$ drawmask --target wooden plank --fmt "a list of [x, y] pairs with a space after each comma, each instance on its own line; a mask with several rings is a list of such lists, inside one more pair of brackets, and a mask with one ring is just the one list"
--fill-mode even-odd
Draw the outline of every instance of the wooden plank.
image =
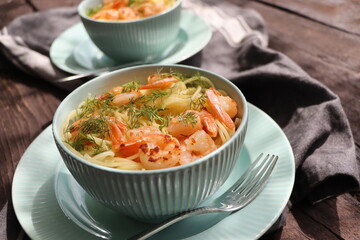
[[335, 198], [331, 198], [315, 205], [306, 205], [306, 204], [294, 207], [287, 217], [286, 225], [279, 231], [264, 236], [259, 240], [271, 240], [275, 239], [290, 240], [315, 239], [339, 239], [356, 240], [360, 239], [360, 229], [358, 226], [358, 222], [360, 218], [360, 204], [355, 195], [348, 194], [344, 194]]
[[281, 8], [284, 10], [290, 11], [295, 13], [336, 28], [355, 34], [360, 35], [360, 27], [359, 23], [360, 19], [353, 16], [359, 16], [360, 10], [360, 1], [336, 0], [290, 0], [292, 1], [284, 0], [256, 0], [259, 2], [265, 3], [275, 7]]
[[[360, 202], [357, 201], [357, 199], [349, 194], [345, 194], [340, 197], [336, 198], [332, 198], [325, 202], [323, 202], [305, 210], [313, 219], [320, 223], [324, 226], [329, 229], [335, 234], [342, 237], [344, 239], [352, 240], [356, 240], [360, 239], [360, 229], [358, 225], [360, 217]], [[341, 219], [341, 221], [338, 220]]]
[[273, 39], [287, 41], [291, 42], [290, 46], [279, 45], [283, 48], [283, 51], [289, 48], [296, 48], [311, 54], [326, 62], [342, 66], [358, 72], [360, 65], [360, 49], [355, 47], [360, 45], [360, 37], [352, 34], [345, 34], [340, 31], [323, 25], [297, 15], [292, 14], [282, 10], [270, 7], [266, 5], [249, 2], [248, 6], [252, 6], [256, 9], [263, 15], [270, 30], [270, 40]]
[[0, 125], [0, 132], [1, 136], [0, 141], [1, 175], [0, 173], [0, 211], [5, 215], [0, 217], [4, 220], [0, 224], [7, 224], [2, 226], [6, 232], [0, 234], [0, 239], [16, 239], [21, 229], [14, 213], [11, 201], [11, 185], [16, 167], [25, 150], [40, 132], [51, 123], [54, 112], [60, 101], [65, 96], [65, 92], [61, 95], [62, 91], [38, 79], [29, 76], [21, 72], [13, 66], [0, 54], [0, 87], [1, 91], [0, 98], [0, 114], [1, 118]]
[[250, 2], [245, 6], [257, 10], [264, 18], [268, 26], [270, 38], [270, 43], [269, 47], [284, 53], [292, 59], [298, 64], [311, 76], [317, 79], [328, 87], [341, 98], [342, 104], [351, 124], [352, 129], [356, 143], [360, 143], [360, 124], [355, 124], [360, 122], [360, 109], [358, 108], [360, 101], [360, 75], [357, 73], [360, 68], [360, 37], [351, 34], [347, 34], [323, 25], [315, 23], [308, 19], [259, 3], [254, 2]]
[[[22, 239], [29, 239], [24, 233], [20, 233], [21, 228], [15, 215], [11, 200], [11, 185], [16, 166], [25, 150], [34, 139], [44, 128], [50, 124], [55, 110], [59, 103], [66, 93], [40, 80], [27, 75], [23, 73], [6, 60], [2, 54], [0, 54], [0, 114], [1, 118], [0, 125], [0, 133], [3, 137], [0, 138], [0, 148], [1, 168], [2, 174], [0, 174], [0, 193], [1, 227], [5, 231], [0, 233], [0, 239], [18, 239], [19, 234], [25, 238]], [[0, 2], [0, 27], [1, 29], [17, 17], [26, 14], [35, 12], [38, 9], [24, 0], [14, 0]], [[48, 1], [47, 5], [43, 4], [44, 7], [66, 6], [70, 1], [61, 2], [59, 1]], [[72, 1], [73, 5], [79, 3], [79, 1]]]
[[9, 23], [18, 16], [29, 13], [33, 12], [33, 9], [27, 4], [25, 0], [15, 0], [11, 1], [6, 1], [0, 2], [0, 29], [7, 25]]
[[0, 117], [1, 115], [0, 128], [4, 131], [2, 134], [8, 136], [5, 138], [1, 138], [0, 147], [1, 150], [2, 168], [7, 174], [2, 175], [0, 180], [1, 192], [6, 194], [0, 194], [2, 198], [10, 199], [10, 186], [16, 166], [24, 151], [37, 135], [50, 123], [56, 108], [60, 101], [52, 92], [56, 91], [49, 85], [45, 84], [41, 81], [24, 74], [21, 72], [18, 71], [5, 74], [0, 74], [0, 88], [2, 91], [0, 101]]
[[286, 240], [293, 240], [316, 239], [339, 240], [336, 235], [335, 235], [330, 231], [303, 212], [303, 209], [300, 207], [295, 207], [287, 217], [286, 224], [282, 229], [274, 233], [268, 235], [264, 235], [260, 240], [273, 240], [277, 239]]

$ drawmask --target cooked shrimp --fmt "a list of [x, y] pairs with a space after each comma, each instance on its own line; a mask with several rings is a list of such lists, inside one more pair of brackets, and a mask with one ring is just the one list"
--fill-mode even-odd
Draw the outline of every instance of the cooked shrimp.
[[80, 132], [81, 124], [85, 121], [89, 119], [87, 118], [83, 118], [81, 119], [80, 119], [76, 121], [71, 124], [70, 129], [71, 139], [74, 140], [77, 138]]
[[120, 86], [116, 86], [118, 87], [115, 87], [106, 93], [102, 94], [103, 95], [98, 96], [98, 100], [102, 101], [103, 100], [111, 96], [111, 95], [115, 95], [121, 93], [123, 89], [124, 88]]
[[228, 96], [218, 96], [219, 101], [221, 105], [224, 110], [232, 119], [236, 116], [238, 111], [237, 108], [237, 104], [233, 99]]
[[114, 99], [112, 100], [112, 104], [116, 106], [121, 106], [129, 103], [130, 101], [135, 100], [141, 96], [141, 93], [137, 91], [133, 91], [133, 92], [122, 93], [115, 95]]
[[180, 164], [183, 165], [194, 161], [212, 152], [217, 149], [215, 143], [211, 137], [203, 130], [198, 130], [188, 138], [184, 141], [184, 145], [182, 145], [182, 151], [180, 159]]
[[[195, 111], [189, 110], [178, 116], [175, 116], [170, 122], [168, 128], [169, 133], [173, 136], [177, 138], [183, 137], [187, 137], [191, 135], [197, 131], [203, 128], [202, 124], [201, 123], [200, 116], [197, 111]], [[190, 122], [188, 118], [192, 118]]]
[[138, 19], [139, 17], [138, 15], [132, 8], [128, 7], [123, 7], [118, 10], [118, 19], [121, 20], [131, 20]]
[[139, 90], [150, 89], [166, 89], [170, 87], [176, 82], [178, 81], [178, 79], [171, 77], [169, 78], [165, 78], [145, 85], [142, 85], [139, 89]]
[[138, 135], [128, 139], [120, 144], [118, 148], [118, 155], [122, 157], [126, 157], [131, 156], [138, 153], [141, 145], [147, 143], [154, 141], [158, 139], [165, 134], [159, 132], [151, 133], [141, 134], [141, 129], [138, 133]]
[[140, 161], [145, 168], [146, 169], [159, 169], [173, 167], [179, 163], [181, 154], [180, 144], [177, 139], [165, 134], [164, 135], [156, 138], [152, 138], [152, 142], [140, 145], [140, 151], [139, 153]]
[[210, 113], [205, 110], [199, 111], [192, 110], [188, 110], [182, 114], [173, 118], [169, 123], [168, 130], [170, 134], [177, 138], [183, 137], [187, 137], [191, 135], [197, 131], [203, 129], [212, 137], [216, 137], [218, 132], [218, 128], [215, 122], [214, 118]]
[[113, 146], [112, 144], [112, 149], [114, 152], [118, 150], [118, 145], [119, 147], [120, 143], [124, 141], [125, 139], [119, 127], [113, 122], [111, 122], [109, 123], [110, 127], [109, 135], [111, 142], [112, 140]]
[[217, 119], [225, 124], [225, 126], [232, 130], [236, 129], [235, 128], [235, 125], [228, 113], [225, 111], [220, 102], [218, 97], [213, 89], [207, 89], [206, 91], [206, 95], [209, 108], [209, 110]]
[[120, 156], [125, 157], [133, 155], [139, 153], [139, 158], [141, 162], [145, 169], [156, 169], [172, 167], [179, 163], [181, 151], [180, 148], [180, 144], [177, 139], [165, 134], [159, 133], [151, 133], [151, 134], [140, 136], [132, 139], [119, 145], [119, 152]]
[[128, 6], [129, 2], [129, 0], [109, 0], [111, 1], [107, 0], [105, 0], [103, 1], [104, 5], [107, 3], [112, 6], [111, 7], [111, 8], [116, 9], [123, 7], [124, 7]]
[[156, 82], [157, 81], [161, 80], [167, 77], [166, 75], [162, 74], [155, 73], [157, 74], [152, 74], [148, 76], [147, 80], [149, 84], [152, 83]]
[[216, 96], [217, 94], [220, 103], [224, 110], [228, 113], [231, 118], [234, 118], [238, 112], [237, 105], [237, 104], [233, 99], [228, 96], [224, 96], [217, 90], [213, 88], [212, 89], [214, 92]]
[[113, 146], [112, 144], [112, 149], [114, 152], [118, 151], [119, 145], [126, 140], [124, 134], [127, 130], [127, 126], [114, 118], [110, 118], [110, 119], [108, 122], [109, 127], [110, 127], [109, 135], [111, 142], [112, 140]]
[[93, 19], [102, 20], [118, 20], [119, 16], [119, 12], [117, 10], [111, 9], [104, 9], [106, 10], [101, 10], [92, 16]]
[[143, 17], [147, 17], [152, 16], [159, 13], [163, 11], [167, 8], [165, 4], [163, 2], [157, 1], [151, 1], [144, 3], [141, 7], [137, 9], [143, 16]]
[[121, 157], [128, 157], [134, 155], [138, 153], [141, 145], [147, 143], [145, 142], [149, 141], [149, 137], [148, 136], [145, 136], [141, 137], [137, 137], [130, 140], [122, 143], [116, 147], [118, 151], [117, 150], [117, 154]]
[[128, 130], [126, 135], [128, 139], [128, 140], [139, 137], [146, 135], [156, 134], [160, 134], [162, 133], [159, 129], [159, 128], [152, 126], [144, 126], [137, 128]]
[[203, 125], [205, 131], [212, 137], [216, 137], [218, 133], [218, 127], [215, 121], [214, 116], [207, 111], [205, 110], [201, 110], [199, 113], [202, 125]]

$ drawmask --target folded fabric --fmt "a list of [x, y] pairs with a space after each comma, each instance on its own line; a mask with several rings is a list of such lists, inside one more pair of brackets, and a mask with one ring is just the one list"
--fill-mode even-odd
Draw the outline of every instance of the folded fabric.
[[[234, 82], [244, 93], [249, 102], [254, 104], [269, 114], [282, 128], [290, 142], [295, 156], [296, 166], [296, 179], [294, 189], [288, 207], [301, 201], [307, 200], [312, 203], [343, 193], [359, 189], [359, 164], [356, 160], [354, 142], [347, 118], [342, 108], [339, 98], [322, 84], [308, 75], [296, 64], [284, 55], [266, 47], [267, 41], [267, 35], [264, 22], [260, 15], [255, 11], [238, 7], [228, 2], [209, 0], [205, 1], [185, 1], [184, 6], [195, 12], [211, 25], [213, 32], [212, 38], [207, 46], [200, 53], [184, 62], [188, 64], [193, 64], [224, 76]], [[19, 68], [28, 73], [50, 82], [67, 74], [52, 65], [48, 55], [51, 43], [60, 33], [73, 24], [79, 21], [75, 8], [59, 8], [17, 18], [0, 32], [0, 49], [5, 56]], [[278, 222], [273, 226], [272, 230], [283, 226], [288, 208], [284, 213]], [[240, 25], [243, 20], [253, 29], [252, 33], [244, 32]], [[64, 88], [73, 89], [78, 83], [71, 85], [58, 85]]]
[[[68, 74], [55, 67], [52, 63], [49, 57], [49, 52], [51, 44], [60, 33], [80, 20], [74, 7], [65, 7], [36, 13], [24, 15], [12, 21], [9, 25], [4, 27], [0, 32], [0, 50], [15, 66], [27, 73], [53, 83], [58, 79], [67, 76]], [[81, 84], [78, 82], [70, 82], [57, 86], [70, 90]]]

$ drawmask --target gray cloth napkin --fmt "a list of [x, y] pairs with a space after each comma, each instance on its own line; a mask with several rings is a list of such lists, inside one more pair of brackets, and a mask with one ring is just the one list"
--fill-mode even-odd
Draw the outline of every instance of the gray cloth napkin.
[[[224, 76], [234, 82], [243, 92], [248, 100], [266, 112], [280, 125], [290, 141], [295, 156], [296, 166], [296, 180], [292, 195], [288, 205], [278, 222], [273, 226], [272, 230], [277, 229], [283, 225], [288, 210], [292, 205], [302, 201], [317, 202], [332, 196], [347, 192], [359, 190], [359, 164], [356, 160], [354, 142], [347, 118], [342, 108], [339, 97], [307, 74], [295, 63], [286, 56], [266, 47], [267, 41], [267, 34], [264, 22], [260, 15], [255, 11], [241, 8], [223, 1], [208, 0], [203, 2], [197, 1], [185, 1], [184, 6], [195, 12], [211, 25], [213, 32], [212, 38], [208, 45], [198, 54], [182, 63], [195, 65], [212, 71]], [[75, 8], [58, 8], [17, 18], [0, 32], [0, 50], [8, 59], [25, 72], [51, 82], [58, 78], [67, 75], [51, 64], [48, 56], [51, 43], [60, 33], [73, 24], [79, 21]], [[244, 19], [253, 30], [251, 34], [246, 33], [241, 25]], [[71, 85], [58, 85], [63, 88], [70, 89], [74, 88], [78, 83]]]

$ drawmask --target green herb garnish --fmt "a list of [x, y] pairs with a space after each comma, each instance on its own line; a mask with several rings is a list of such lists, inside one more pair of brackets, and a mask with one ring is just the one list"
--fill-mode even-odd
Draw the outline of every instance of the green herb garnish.
[[178, 115], [179, 121], [183, 123], [186, 126], [191, 125], [193, 128], [197, 122], [197, 118], [194, 112], [185, 112]]
[[149, 95], [145, 95], [141, 97], [136, 100], [137, 103], [153, 103], [157, 100], [169, 95], [170, 93], [170, 92], [162, 90], [151, 90], [151, 93]]
[[201, 94], [200, 96], [194, 99], [191, 99], [190, 106], [191, 109], [197, 110], [201, 110], [205, 106], [206, 102], [206, 98], [205, 94]]
[[93, 134], [99, 135], [101, 137], [105, 137], [105, 134], [109, 131], [106, 119], [101, 116], [100, 117], [94, 118], [90, 118], [81, 123], [80, 128], [80, 133], [84, 135]]
[[140, 85], [140, 83], [136, 81], [132, 81], [127, 83], [121, 86], [123, 87], [122, 92], [123, 93], [130, 92], [134, 91], [138, 89]]

